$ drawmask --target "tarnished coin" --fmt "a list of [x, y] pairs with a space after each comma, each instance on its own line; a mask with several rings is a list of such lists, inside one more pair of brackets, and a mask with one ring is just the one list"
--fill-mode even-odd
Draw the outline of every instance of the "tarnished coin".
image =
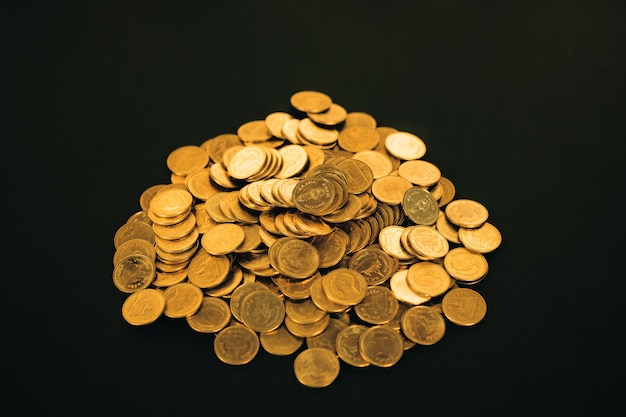
[[194, 330], [201, 333], [214, 333], [218, 332], [227, 326], [230, 322], [232, 317], [229, 305], [224, 299], [218, 297], [204, 296], [200, 308], [193, 315], [187, 316], [185, 318], [190, 327]]
[[201, 306], [203, 298], [203, 294], [201, 289], [195, 285], [188, 282], [182, 282], [165, 289], [163, 294], [165, 298], [165, 306], [164, 313], [167, 317], [174, 318], [183, 318], [195, 314]]
[[156, 321], [163, 313], [165, 305], [165, 299], [161, 290], [149, 288], [145, 288], [132, 293], [127, 297], [122, 306], [122, 316], [130, 325], [140, 326], [150, 324]]
[[297, 355], [294, 361], [294, 373], [298, 381], [305, 386], [313, 388], [321, 388], [329, 386], [335, 381], [339, 374], [340, 368], [340, 363], [336, 353], [328, 349], [321, 347], [314, 347], [305, 349]]
[[115, 266], [113, 272], [113, 281], [116, 288], [125, 293], [132, 293], [148, 287], [154, 280], [156, 275], [156, 270], [155, 261], [146, 255], [138, 254], [133, 254], [123, 257]]
[[402, 207], [406, 215], [417, 225], [431, 225], [435, 224], [438, 218], [439, 210], [439, 206], [437, 201], [430, 192], [419, 187], [414, 187], [407, 189], [402, 198]]
[[446, 293], [442, 300], [442, 308], [444, 316], [453, 323], [462, 326], [472, 326], [478, 323], [485, 317], [487, 308], [486, 302], [482, 295], [473, 289], [467, 288], [454, 288]]
[[474, 228], [467, 228], [461, 227], [458, 231], [458, 237], [461, 243], [468, 249], [475, 252], [484, 253], [489, 253], [501, 246], [502, 238], [500, 231], [492, 224], [488, 222], [484, 222], [480, 227]]
[[252, 361], [256, 356], [260, 348], [260, 342], [257, 333], [248, 327], [240, 325], [230, 325], [217, 333], [214, 340], [214, 351], [219, 360], [230, 365], [243, 365]]
[[445, 334], [446, 328], [445, 320], [441, 314], [429, 306], [418, 305], [413, 306], [406, 310], [401, 319], [401, 328], [404, 335], [410, 340], [421, 345], [432, 345], [440, 341]]
[[458, 281], [466, 283], [473, 283], [478, 281], [484, 277], [487, 273], [489, 268], [488, 262], [483, 254], [477, 252], [473, 252], [464, 247], [456, 247], [449, 251], [444, 258], [443, 265], [452, 278]]
[[239, 313], [243, 323], [256, 332], [265, 332], [277, 329], [283, 322], [285, 315], [285, 309], [284, 302], [276, 294], [271, 291], [253, 291], [246, 295], [241, 301]]
[[403, 341], [399, 332], [394, 330], [390, 327], [385, 325], [375, 325], [362, 332], [359, 338], [359, 349], [365, 360], [375, 366], [384, 368], [393, 366], [402, 358], [404, 351]]
[[445, 213], [449, 221], [460, 227], [471, 228], [476, 228], [481, 226], [487, 221], [489, 214], [487, 209], [483, 204], [473, 200], [467, 199], [458, 199], [452, 201], [445, 206]]
[[351, 324], [341, 330], [337, 336], [336, 343], [336, 350], [339, 358], [349, 365], [360, 368], [369, 366], [371, 364], [360, 354], [359, 340], [362, 333], [369, 328], [369, 326], [358, 324]]

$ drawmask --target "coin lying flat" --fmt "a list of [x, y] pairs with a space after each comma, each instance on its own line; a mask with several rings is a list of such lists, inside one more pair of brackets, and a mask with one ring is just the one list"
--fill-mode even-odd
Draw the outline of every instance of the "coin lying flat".
[[218, 332], [214, 340], [214, 351], [217, 357], [223, 362], [230, 365], [243, 365], [251, 362], [258, 353], [260, 347], [260, 343], [258, 335], [248, 327], [235, 325], [231, 325]]
[[122, 308], [122, 317], [129, 323], [138, 326], [147, 325], [152, 323], [158, 319], [163, 313], [165, 305], [165, 299], [161, 290], [146, 288], [132, 293], [124, 302]]
[[315, 388], [322, 388], [331, 385], [339, 375], [340, 365], [339, 360], [334, 351], [321, 347], [313, 347], [304, 350], [298, 354], [294, 361], [294, 372], [297, 379], [300, 383], [308, 387]]
[[452, 322], [461, 326], [473, 326], [482, 320], [486, 314], [487, 306], [484, 298], [475, 290], [468, 288], [457, 288], [449, 291], [442, 299], [442, 309], [445, 316]]

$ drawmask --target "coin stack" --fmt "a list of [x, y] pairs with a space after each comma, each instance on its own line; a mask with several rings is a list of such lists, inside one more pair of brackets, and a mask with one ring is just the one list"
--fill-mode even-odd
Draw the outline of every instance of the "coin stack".
[[456, 197], [456, 187], [433, 162], [425, 160], [426, 144], [417, 134], [379, 125], [374, 117], [366, 112], [348, 111], [323, 92], [302, 89], [289, 97], [290, 111], [275, 111], [262, 119], [245, 122], [232, 133], [221, 133], [196, 145], [183, 146], [172, 151], [165, 162], [171, 173], [171, 183], [148, 186], [138, 199], [140, 207], [114, 234], [113, 283], [126, 296], [120, 312], [125, 321], [137, 327], [150, 324], [163, 317], [184, 319], [194, 332], [214, 335], [213, 347], [216, 358], [229, 365], [246, 365], [263, 350], [269, 354], [293, 358], [294, 375], [300, 384], [313, 388], [329, 387], [338, 376], [341, 365], [361, 368], [394, 366], [410, 348], [436, 344], [444, 337], [447, 325], [474, 326], [486, 316], [486, 301], [474, 286], [485, 278], [489, 269], [486, 257], [500, 246], [503, 239], [497, 227], [488, 221], [489, 211], [479, 201]]

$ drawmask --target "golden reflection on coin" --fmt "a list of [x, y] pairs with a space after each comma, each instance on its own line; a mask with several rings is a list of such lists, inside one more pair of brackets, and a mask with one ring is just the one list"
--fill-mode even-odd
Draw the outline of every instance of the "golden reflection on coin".
[[399, 307], [398, 301], [391, 290], [385, 286], [376, 285], [367, 287], [367, 292], [365, 298], [354, 307], [354, 312], [363, 322], [376, 325], [390, 322], [395, 316]]
[[113, 281], [115, 286], [121, 291], [125, 293], [131, 293], [148, 287], [153, 282], [156, 275], [156, 268], [154, 260], [145, 255], [137, 254], [132, 254], [124, 257], [115, 265], [113, 273]]
[[280, 326], [284, 319], [285, 315], [285, 308], [284, 303], [277, 295], [270, 291], [253, 291], [245, 296], [241, 301], [240, 310], [240, 315], [242, 320], [248, 327], [257, 332], [265, 332], [274, 330]]
[[245, 230], [240, 226], [233, 223], [220, 223], [206, 230], [201, 239], [202, 246], [210, 255], [225, 255], [233, 252], [241, 246], [245, 238]]
[[182, 282], [165, 289], [163, 294], [165, 298], [165, 306], [164, 313], [167, 317], [174, 318], [183, 318], [195, 314], [201, 306], [203, 298], [203, 294], [200, 288], [188, 282]]
[[337, 268], [328, 272], [322, 279], [322, 286], [325, 294], [334, 303], [345, 305], [355, 305], [361, 302], [365, 297], [367, 293], [367, 281], [359, 272], [349, 268]]
[[208, 296], [204, 296], [200, 307], [197, 312], [185, 318], [190, 327], [194, 330], [201, 333], [215, 333], [221, 330], [229, 324], [232, 318], [229, 305], [226, 301], [221, 298]]
[[203, 147], [194, 145], [186, 145], [175, 149], [166, 157], [166, 164], [172, 173], [183, 177], [196, 170], [204, 168], [209, 163], [209, 155]]
[[489, 214], [487, 208], [482, 203], [468, 199], [458, 199], [452, 201], [446, 205], [445, 212], [447, 217], [450, 222], [460, 227], [473, 228], [479, 227], [487, 221]]
[[385, 147], [388, 152], [395, 157], [401, 160], [415, 160], [424, 156], [426, 152], [426, 146], [423, 140], [416, 135], [415, 134], [403, 131], [400, 131], [389, 134], [385, 139]]
[[470, 251], [464, 247], [456, 247], [448, 252], [444, 258], [444, 267], [451, 277], [461, 282], [472, 283], [481, 279], [487, 274], [489, 267], [488, 263], [484, 255], [477, 252]]
[[122, 306], [122, 316], [129, 324], [137, 326], [147, 325], [156, 321], [163, 313], [165, 305], [165, 299], [161, 290], [149, 288], [145, 288], [137, 291], [129, 295], [124, 302]]
[[155, 244], [155, 234], [151, 225], [143, 222], [132, 222], [130, 223], [126, 223], [118, 228], [114, 236], [114, 247], [117, 249], [124, 243], [129, 240], [136, 239], [142, 239], [152, 244]]
[[214, 351], [217, 357], [223, 362], [230, 365], [243, 365], [252, 361], [256, 356], [260, 348], [260, 343], [258, 335], [251, 329], [245, 326], [237, 325], [230, 325], [217, 333], [214, 340]]
[[115, 266], [120, 260], [129, 255], [138, 254], [147, 256], [154, 261], [156, 260], [156, 253], [154, 243], [141, 238], [136, 238], [134, 239], [130, 239], [121, 243], [119, 247], [115, 251], [113, 258], [113, 265]]
[[301, 112], [310, 113], [321, 113], [329, 110], [332, 104], [332, 99], [326, 94], [318, 91], [310, 90], [303, 90], [295, 93], [290, 97], [290, 102], [293, 107]]
[[259, 335], [260, 342], [265, 351], [273, 355], [280, 356], [286, 356], [294, 353], [304, 344], [304, 338], [291, 334], [284, 324], [283, 324], [274, 330], [265, 332], [260, 332]]
[[359, 340], [362, 333], [370, 327], [362, 324], [351, 324], [341, 330], [337, 336], [336, 343], [336, 350], [339, 357], [342, 361], [352, 366], [361, 368], [369, 366], [371, 364], [360, 354]]
[[485, 317], [487, 308], [486, 302], [482, 295], [473, 289], [467, 288], [456, 288], [451, 290], [442, 298], [442, 310], [447, 319], [460, 326], [472, 326], [478, 323]]
[[461, 243], [468, 249], [475, 252], [484, 253], [488, 253], [493, 251], [501, 245], [502, 239], [500, 231], [492, 224], [488, 222], [484, 222], [481, 227], [473, 228], [467, 228], [461, 227], [458, 231], [458, 237]]
[[335, 381], [339, 374], [340, 368], [340, 363], [336, 353], [328, 349], [321, 347], [314, 347], [305, 349], [297, 355], [294, 361], [294, 373], [298, 381], [305, 386], [313, 388], [321, 388], [329, 386]]
[[434, 262], [424, 261], [415, 263], [408, 268], [407, 283], [410, 289], [420, 296], [425, 297], [437, 297], [443, 294], [450, 288], [451, 282], [451, 277], [442, 265]]
[[401, 269], [393, 274], [389, 282], [390, 288], [396, 298], [401, 302], [412, 305], [420, 305], [430, 300], [431, 296], [424, 296], [416, 294], [414, 291], [410, 289], [406, 281], [408, 273], [408, 269]]

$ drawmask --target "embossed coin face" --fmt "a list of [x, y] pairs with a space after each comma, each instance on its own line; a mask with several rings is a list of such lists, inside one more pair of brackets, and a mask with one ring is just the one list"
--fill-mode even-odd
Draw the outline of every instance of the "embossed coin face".
[[475, 282], [481, 279], [487, 274], [489, 266], [485, 256], [479, 253], [470, 251], [464, 247], [456, 247], [448, 252], [444, 258], [444, 266], [447, 272], [456, 280], [470, 283]]
[[340, 368], [340, 363], [336, 353], [328, 349], [320, 347], [312, 347], [304, 350], [297, 355], [294, 361], [294, 372], [297, 379], [300, 383], [308, 387], [315, 388], [321, 388], [329, 386], [336, 379], [339, 374]]
[[433, 197], [431, 193], [419, 187], [412, 187], [405, 192], [402, 201], [402, 206], [405, 213], [416, 225], [433, 225], [438, 220], [439, 206], [437, 200]]
[[148, 287], [155, 280], [156, 272], [155, 261], [145, 255], [137, 254], [131, 254], [121, 259], [116, 265], [113, 272], [113, 281], [115, 286], [121, 291], [125, 293], [131, 293]]
[[186, 316], [186, 320], [190, 327], [194, 330], [201, 333], [215, 333], [223, 329], [231, 320], [231, 313], [230, 308], [227, 302], [221, 298], [209, 296], [204, 296], [202, 303], [197, 312], [190, 316]]
[[195, 314], [201, 306], [203, 298], [202, 290], [198, 287], [188, 282], [183, 282], [172, 286], [164, 290], [165, 304], [164, 314], [168, 317], [173, 318], [183, 318]]
[[402, 337], [399, 332], [395, 331], [391, 327], [383, 325], [376, 325], [367, 329], [360, 335], [359, 342], [359, 348], [361, 353], [365, 359], [374, 366], [383, 367], [390, 367], [396, 364], [400, 360], [403, 355], [404, 350]]
[[401, 327], [404, 334], [409, 340], [421, 345], [432, 345], [440, 341], [444, 336], [446, 328], [445, 321], [442, 315], [431, 307], [418, 305], [409, 308], [403, 315], [401, 319]]
[[458, 234], [459, 239], [464, 246], [470, 250], [481, 253], [488, 253], [493, 251], [499, 247], [502, 241], [502, 237], [500, 231], [495, 226], [488, 222], [485, 222], [481, 227], [469, 229], [467, 228], [459, 228]]
[[486, 301], [479, 292], [469, 288], [455, 288], [446, 293], [442, 300], [442, 309], [445, 316], [452, 322], [460, 326], [472, 326], [478, 323], [485, 317], [487, 308]]
[[360, 324], [351, 324], [338, 333], [336, 343], [336, 350], [339, 358], [349, 365], [356, 367], [366, 367], [371, 364], [361, 355], [359, 347], [359, 338], [362, 333], [370, 327]]
[[306, 213], [317, 214], [328, 214], [334, 206], [336, 190], [332, 183], [328, 179], [316, 177], [308, 177], [303, 179], [294, 187], [293, 194], [293, 201], [296, 208]]
[[253, 291], [247, 295], [242, 299], [239, 313], [242, 320], [248, 327], [257, 332], [265, 332], [277, 329], [283, 321], [285, 316], [285, 308], [284, 303], [278, 295], [271, 291]]
[[448, 220], [459, 227], [474, 228], [479, 227], [487, 221], [489, 214], [487, 209], [483, 204], [473, 200], [467, 199], [458, 199], [450, 202], [445, 208], [445, 212]]
[[334, 303], [346, 305], [355, 305], [361, 302], [365, 297], [367, 293], [367, 282], [363, 276], [358, 272], [349, 268], [336, 268], [327, 273], [322, 279], [322, 284], [323, 290], [327, 297]]
[[165, 299], [161, 290], [156, 289], [146, 288], [130, 294], [124, 302], [122, 308], [122, 317], [130, 324], [138, 326], [150, 324], [157, 320], [162, 315], [165, 304]]
[[214, 350], [217, 357], [223, 362], [230, 365], [243, 365], [252, 361], [257, 354], [260, 348], [260, 343], [258, 335], [254, 331], [247, 327], [239, 325], [231, 325], [221, 330], [216, 336], [214, 340]]

